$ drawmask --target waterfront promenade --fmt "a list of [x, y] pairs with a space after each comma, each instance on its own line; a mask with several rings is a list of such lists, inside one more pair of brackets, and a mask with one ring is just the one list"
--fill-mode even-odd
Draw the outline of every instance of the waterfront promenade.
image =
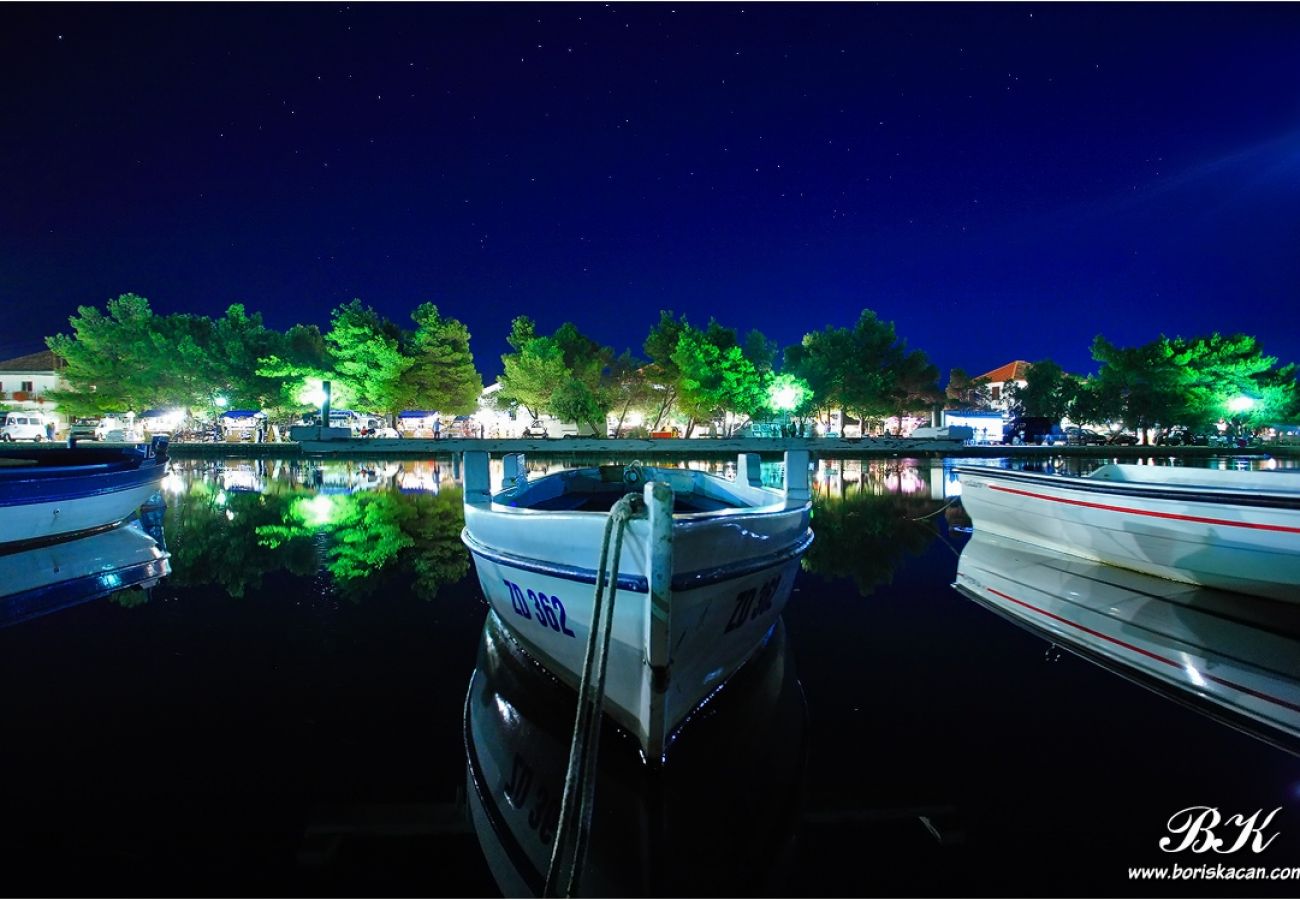
[[352, 458], [423, 458], [454, 455], [471, 450], [484, 450], [496, 455], [519, 451], [540, 456], [568, 455], [631, 458], [697, 458], [732, 457], [742, 452], [778, 455], [789, 449], [807, 449], [815, 457], [834, 458], [907, 457], [1057, 457], [1061, 456], [1104, 457], [1133, 460], [1153, 457], [1200, 458], [1223, 456], [1300, 456], [1300, 447], [1271, 445], [1237, 449], [1220, 447], [967, 445], [952, 441], [901, 438], [833, 439], [811, 438], [639, 439], [564, 438], [556, 439], [415, 439], [356, 438], [339, 440], [265, 443], [173, 443], [169, 451], [174, 458], [327, 457]]

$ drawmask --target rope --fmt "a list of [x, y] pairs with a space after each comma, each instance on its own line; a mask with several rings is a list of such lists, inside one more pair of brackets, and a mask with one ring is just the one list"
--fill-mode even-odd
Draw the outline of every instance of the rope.
[[595, 768], [604, 695], [606, 668], [623, 538], [627, 522], [643, 511], [644, 502], [640, 494], [625, 494], [613, 506], [606, 521], [600, 551], [596, 589], [593, 600], [592, 619], [579, 689], [579, 697], [559, 819], [543, 897], [572, 897], [585, 864], [595, 787]]

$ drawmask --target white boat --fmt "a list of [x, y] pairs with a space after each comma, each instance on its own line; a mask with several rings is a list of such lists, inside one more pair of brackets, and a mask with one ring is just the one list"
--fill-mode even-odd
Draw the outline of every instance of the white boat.
[[1010, 470], [988, 466], [959, 466], [962, 503], [977, 530], [1018, 539], [1056, 551], [1182, 582], [1300, 603], [1300, 472], [1219, 470], [1164, 466], [1109, 464], [1081, 478]]
[[1044, 550], [1038, 546], [978, 531], [961, 553], [955, 586], [961, 593], [1009, 619], [1086, 658], [1213, 717], [1295, 753], [1300, 749], [1300, 609], [1291, 604], [1183, 584]]
[[167, 468], [167, 438], [160, 435], [147, 444], [123, 447], [37, 447], [0, 450], [0, 544], [33, 542], [108, 527], [125, 519], [158, 490]]
[[150, 588], [170, 572], [169, 555], [156, 541], [132, 522], [103, 532], [0, 554], [0, 627], [12, 625], [130, 588]]
[[649, 762], [661, 762], [678, 725], [749, 659], [774, 625], [787, 601], [801, 557], [812, 541], [807, 451], [786, 452], [784, 491], [761, 487], [758, 455], [742, 453], [734, 483], [700, 471], [639, 466], [608, 466], [565, 470], [529, 482], [519, 453], [506, 457], [504, 491], [490, 492], [488, 454], [476, 451], [464, 455], [464, 541], [472, 553], [482, 590], [493, 612], [528, 653], [558, 678], [577, 687], [590, 631], [605, 526], [614, 503], [630, 492], [644, 498], [647, 514], [628, 521], [618, 574], [606, 673], [604, 712], [637, 738]]

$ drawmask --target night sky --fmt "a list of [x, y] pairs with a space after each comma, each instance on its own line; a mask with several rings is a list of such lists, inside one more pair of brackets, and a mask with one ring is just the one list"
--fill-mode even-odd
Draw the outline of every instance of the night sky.
[[825, 325], [850, 325], [869, 306], [946, 372], [955, 365], [977, 374], [1013, 359], [1054, 358], [1072, 372], [1093, 371], [1087, 345], [1098, 332], [1123, 345], [1217, 330], [1255, 333], [1282, 362], [1300, 361], [1300, 7], [1293, 5], [1013, 5], [613, 4], [2, 5], [0, 9], [0, 310], [0, 358], [38, 350], [76, 308], [134, 290], [163, 312], [219, 313], [240, 301], [280, 329], [302, 320], [326, 326], [331, 308], [356, 296], [401, 323], [425, 299], [468, 324], [479, 370], [494, 379], [512, 316], [529, 313], [546, 332], [568, 319], [602, 342], [637, 351], [661, 307], [767, 334], [784, 346]]

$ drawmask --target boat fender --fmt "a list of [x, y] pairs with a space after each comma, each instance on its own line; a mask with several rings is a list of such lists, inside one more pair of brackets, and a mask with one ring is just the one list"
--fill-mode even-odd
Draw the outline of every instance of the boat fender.
[[623, 473], [624, 482], [631, 487], [638, 487], [644, 483], [645, 478], [642, 468], [642, 464], [640, 460], [634, 460], [624, 468]]

